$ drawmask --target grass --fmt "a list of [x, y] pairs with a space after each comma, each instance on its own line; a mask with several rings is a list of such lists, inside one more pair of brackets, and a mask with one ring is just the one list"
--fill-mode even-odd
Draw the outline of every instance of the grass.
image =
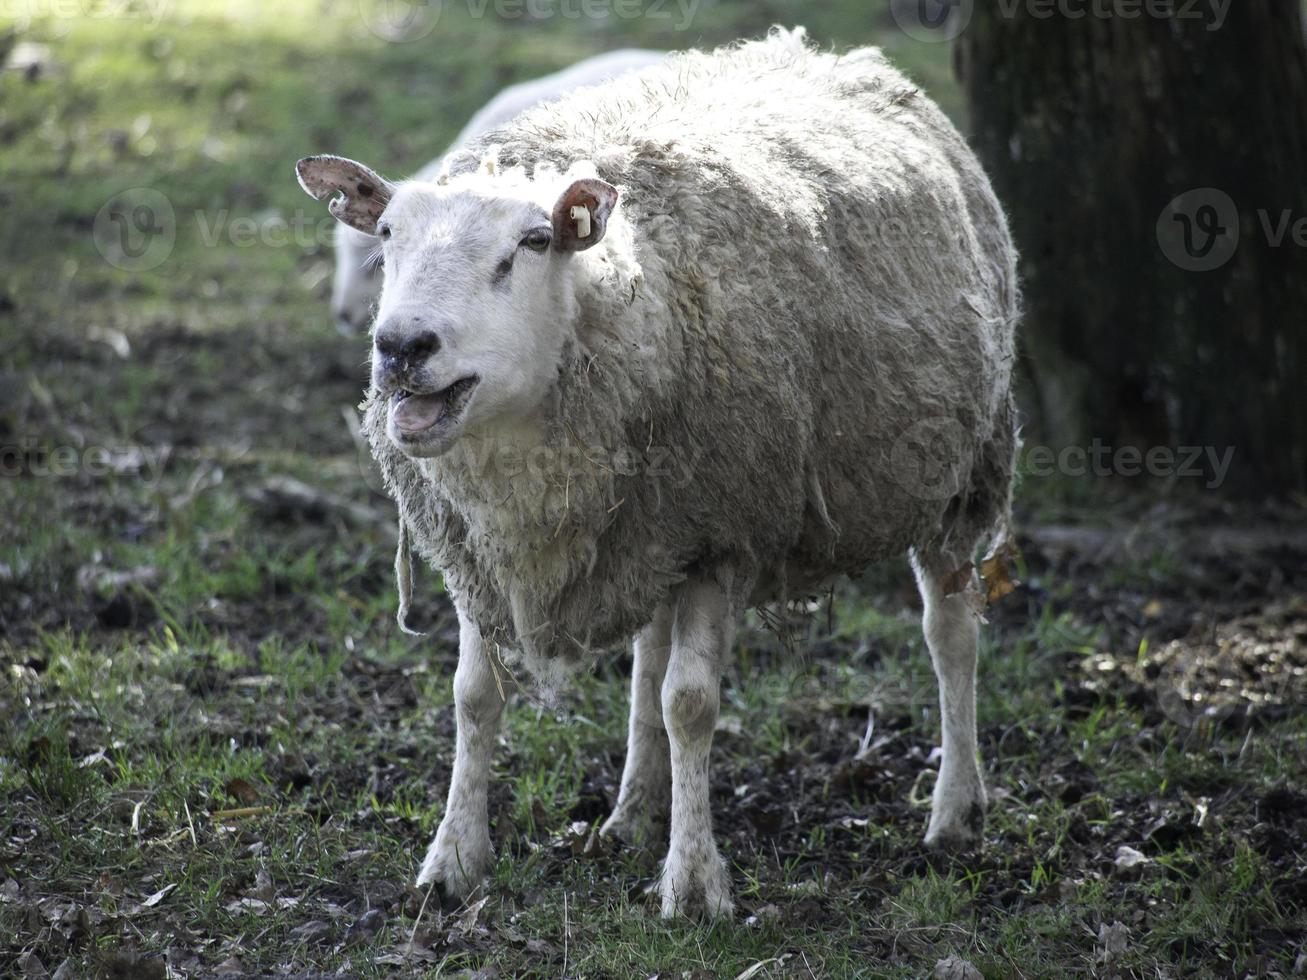
[[[524, 23], [445, 3], [437, 30], [418, 44], [385, 43], [367, 31], [353, 2], [313, 6], [188, 0], [167, 5], [156, 24], [145, 4], [0, 26], [0, 52], [26, 42], [48, 46], [42, 75], [0, 74], [0, 162], [7, 177], [0, 237], [1, 390], [0, 670], [0, 974], [68, 963], [72, 976], [188, 975], [343, 970], [355, 976], [443, 976], [492, 968], [522, 976], [920, 976], [947, 954], [963, 955], [989, 976], [1216, 974], [1290, 968], [1304, 939], [1301, 792], [1307, 733], [1301, 714], [1202, 728], [1159, 714], [1152, 692], [1096, 666], [1104, 656], [1134, 660], [1142, 637], [1085, 608], [1090, 585], [1123, 609], [1141, 589], [1184, 586], [1171, 553], [1092, 577], [1031, 556], [1033, 581], [996, 614], [982, 664], [981, 733], [992, 799], [985, 852], [947, 860], [922, 850], [938, 723], [933, 682], [902, 562], [842, 586], [788, 647], [755, 623], [743, 631], [723, 691], [723, 721], [714, 748], [714, 812], [741, 909], [736, 921], [705, 926], [661, 922], [648, 898], [657, 856], [585, 846], [589, 830], [607, 814], [620, 772], [627, 678], [620, 656], [584, 675], [560, 709], [519, 701], [507, 714], [491, 801], [499, 860], [483, 906], [443, 917], [407, 885], [441, 814], [452, 754], [454, 631], [434, 573], [422, 578], [427, 641], [410, 640], [395, 628], [386, 501], [344, 422], [363, 385], [361, 342], [335, 336], [324, 310], [330, 266], [318, 210], [295, 186], [289, 166], [304, 152], [334, 150], [403, 174], [435, 155], [471, 112], [501, 86], [610, 47], [709, 45], [803, 19], [821, 44], [881, 43], [956, 116], [946, 45], [915, 44], [894, 33], [886, 7], [703, 2], [686, 32], [652, 18]], [[106, 261], [95, 217], [117, 194], [142, 187], [164, 195], [176, 239], [156, 267], [134, 272]], [[337, 506], [298, 510], [269, 489], [289, 475], [382, 517], [362, 522]], [[1085, 490], [1046, 500], [1029, 486], [1025, 508], [1055, 514], [1086, 505]], [[1136, 879], [1113, 873], [1118, 845], [1141, 848], [1154, 862]], [[1103, 959], [1099, 931], [1118, 922], [1129, 932], [1124, 951]], [[280, 245], [280, 221], [309, 232]]]

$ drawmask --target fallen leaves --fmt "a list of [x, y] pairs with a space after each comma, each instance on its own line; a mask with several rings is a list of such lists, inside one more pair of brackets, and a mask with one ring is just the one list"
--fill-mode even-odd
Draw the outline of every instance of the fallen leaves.
[[175, 883], [165, 886], [161, 889], [151, 894], [138, 905], [136, 911], [153, 908], [159, 904], [167, 895], [177, 887]]
[[932, 973], [933, 980], [983, 980], [983, 975], [980, 970], [967, 960], [955, 955], [951, 955], [937, 962]]
[[984, 613], [988, 606], [999, 601], [1014, 592], [1019, 583], [1016, 577], [1016, 563], [1019, 553], [1011, 538], [1004, 534], [981, 561], [978, 572], [979, 582], [983, 588], [977, 588], [977, 568], [972, 562], [967, 562], [943, 578], [942, 587], [945, 596], [959, 596], [982, 622], [986, 622]]
[[293, 928], [289, 932], [289, 936], [297, 942], [309, 944], [318, 942], [326, 937], [331, 931], [330, 924], [322, 920], [311, 920]]
[[229, 902], [224, 907], [227, 912], [232, 913], [250, 912], [259, 913], [292, 909], [300, 905], [300, 898], [289, 896], [278, 897], [268, 900], [246, 896]]
[[259, 801], [259, 793], [249, 782], [241, 778], [233, 778], [226, 783], [226, 792], [238, 802], [247, 808], [253, 806]]
[[1133, 880], [1140, 877], [1145, 867], [1152, 863], [1151, 859], [1136, 849], [1127, 845], [1120, 845], [1117, 850], [1113, 864], [1114, 872], [1117, 877], [1127, 880]]
[[985, 600], [988, 605], [1000, 600], [1013, 592], [1019, 583], [1015, 577], [1017, 560], [1019, 553], [1015, 545], [1010, 538], [1004, 536], [995, 546], [993, 550], [981, 560], [980, 576], [985, 586]]
[[1105, 965], [1113, 964], [1125, 955], [1129, 947], [1130, 933], [1128, 927], [1118, 921], [1101, 925], [1098, 933], [1095, 954], [1097, 961]]
[[348, 947], [361, 944], [372, 940], [386, 924], [386, 916], [384, 911], [378, 908], [374, 908], [367, 911], [347, 928], [344, 938], [344, 946]]
[[562, 846], [569, 848], [573, 856], [592, 858], [601, 852], [603, 845], [598, 833], [598, 828], [585, 821], [575, 821], [570, 823], [561, 841]]

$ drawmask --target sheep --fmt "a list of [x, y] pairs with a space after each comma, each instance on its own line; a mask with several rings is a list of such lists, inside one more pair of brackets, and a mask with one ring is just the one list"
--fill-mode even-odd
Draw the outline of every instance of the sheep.
[[[508, 86], [477, 112], [456, 136], [447, 154], [507, 122], [531, 106], [558, 98], [572, 89], [596, 84], [655, 63], [664, 56], [663, 52], [637, 49], [622, 49], [597, 55], [549, 75]], [[339, 332], [352, 335], [367, 325], [380, 291], [378, 240], [338, 222], [335, 234], [335, 266], [331, 299], [331, 310]], [[443, 155], [420, 169], [413, 179], [430, 180], [438, 175], [445, 159]]]
[[470, 895], [492, 864], [487, 802], [491, 755], [506, 694], [514, 683], [551, 688], [598, 653], [634, 636], [628, 747], [618, 798], [600, 833], [639, 844], [669, 834], [659, 887], [663, 915], [726, 916], [733, 911], [728, 875], [711, 833], [708, 756], [736, 622], [746, 607], [811, 594], [823, 581], [908, 552], [924, 605], [923, 630], [941, 688], [942, 756], [925, 841], [936, 848], [975, 845], [982, 835], [986, 795], [976, 752], [977, 549], [1007, 536], [1017, 431], [1011, 379], [1019, 304], [1015, 255], [1003, 213], [978, 162], [943, 113], [872, 48], [822, 54], [799, 28], [710, 52], [681, 52], [655, 68], [539, 106], [454, 153], [435, 182], [388, 182], [360, 163], [326, 155], [296, 165], [301, 185], [346, 224], [384, 240], [385, 268], [362, 424], [399, 512], [400, 625], [408, 609], [410, 547], [441, 571], [459, 617], [459, 658], [453, 681], [457, 738], [446, 809], [417, 878], [450, 902]]

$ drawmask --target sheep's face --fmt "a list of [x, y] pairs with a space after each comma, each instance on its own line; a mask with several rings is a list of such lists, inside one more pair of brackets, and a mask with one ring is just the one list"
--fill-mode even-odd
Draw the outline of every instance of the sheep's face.
[[441, 455], [464, 433], [523, 429], [540, 415], [576, 321], [572, 253], [599, 242], [618, 194], [612, 186], [595, 178], [568, 179], [554, 175], [530, 181], [484, 172], [437, 184], [410, 181], [392, 186], [351, 161], [319, 157], [300, 161], [301, 183], [316, 196], [343, 190], [344, 197], [332, 202], [331, 211], [352, 227], [381, 239], [384, 274], [381, 298], [373, 329], [372, 382], [375, 397], [388, 399], [388, 436], [398, 449], [415, 458]]

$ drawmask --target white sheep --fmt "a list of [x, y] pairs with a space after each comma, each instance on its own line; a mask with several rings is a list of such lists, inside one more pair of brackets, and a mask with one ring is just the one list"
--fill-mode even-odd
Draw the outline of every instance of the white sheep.
[[[576, 88], [597, 84], [655, 63], [665, 57], [662, 52], [634, 49], [623, 49], [598, 55], [551, 74], [506, 87], [472, 117], [455, 138], [446, 155], [509, 121], [532, 106], [556, 99]], [[339, 330], [347, 335], [367, 327], [381, 288], [379, 241], [376, 237], [338, 223], [335, 236], [335, 266], [330, 307]], [[419, 170], [413, 179], [430, 180], [437, 176], [444, 162], [443, 155]]]
[[670, 839], [660, 887], [664, 915], [730, 913], [729, 878], [711, 835], [708, 763], [722, 672], [732, 655], [734, 623], [748, 605], [807, 594], [826, 578], [910, 550], [924, 605], [924, 631], [940, 683], [943, 752], [926, 840], [941, 847], [978, 841], [986, 799], [976, 751], [974, 682], [979, 622], [967, 595], [975, 548], [1007, 527], [1016, 432], [1010, 381], [1018, 306], [1015, 255], [1001, 210], [974, 156], [940, 110], [871, 48], [838, 56], [813, 50], [800, 29], [709, 53], [684, 52], [656, 68], [540, 106], [454, 155], [437, 181], [389, 183], [361, 164], [335, 157], [306, 157], [297, 168], [302, 185], [348, 225], [384, 239], [385, 265], [364, 427], [400, 511], [401, 623], [406, 608], [408, 543], [442, 571], [462, 627], [454, 690], [458, 737], [446, 811], [418, 876], [448, 897], [467, 896], [492, 863], [486, 804], [491, 755], [506, 690], [524, 671], [549, 684], [597, 651], [635, 635], [628, 752], [618, 800], [602, 832], [647, 842], [670, 817]]

